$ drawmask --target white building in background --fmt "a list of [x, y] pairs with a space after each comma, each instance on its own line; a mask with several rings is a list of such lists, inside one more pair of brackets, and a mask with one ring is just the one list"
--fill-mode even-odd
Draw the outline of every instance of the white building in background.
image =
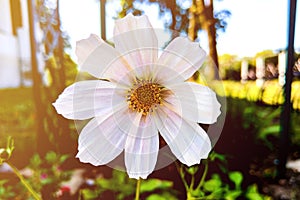
[[21, 0], [0, 0], [0, 88], [17, 87], [21, 85], [29, 85], [32, 83], [29, 81], [24, 81], [21, 75], [22, 71], [30, 71], [30, 44], [29, 33], [28, 16], [27, 1]]

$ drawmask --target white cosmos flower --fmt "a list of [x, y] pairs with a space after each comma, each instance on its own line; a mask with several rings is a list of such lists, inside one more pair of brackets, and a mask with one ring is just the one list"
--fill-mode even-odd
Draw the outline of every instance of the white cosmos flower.
[[211, 142], [206, 132], [197, 123], [211, 124], [215, 122], [220, 113], [220, 105], [214, 92], [206, 86], [186, 81], [199, 69], [205, 58], [205, 53], [198, 43], [192, 42], [186, 38], [178, 37], [171, 41], [158, 58], [158, 44], [155, 32], [146, 16], [136, 17], [130, 14], [125, 17], [116, 21], [114, 32], [114, 48], [95, 35], [78, 42], [76, 52], [81, 69], [100, 79], [77, 82], [65, 89], [54, 104], [57, 112], [66, 118], [80, 120], [91, 119], [81, 132], [79, 136], [78, 152], [77, 156], [81, 162], [91, 163], [96, 166], [107, 164], [124, 151], [126, 171], [131, 178], [145, 178], [154, 170], [159, 150], [159, 133], [178, 160], [189, 166], [200, 163], [201, 159], [207, 158], [211, 148]]

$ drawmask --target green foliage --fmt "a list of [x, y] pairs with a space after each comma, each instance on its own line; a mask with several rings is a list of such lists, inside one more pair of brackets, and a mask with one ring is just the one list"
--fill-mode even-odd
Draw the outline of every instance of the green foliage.
[[177, 198], [169, 193], [170, 192], [164, 192], [160, 194], [151, 194], [150, 196], [146, 197], [146, 200], [177, 200]]
[[218, 191], [218, 190], [222, 185], [222, 180], [221, 180], [219, 175], [218, 174], [214, 174], [210, 180], [205, 181], [204, 185], [203, 186], [204, 191], [211, 193]]
[[265, 58], [269, 57], [276, 56], [276, 55], [273, 50], [263, 50], [263, 51], [256, 53], [256, 55], [254, 57], [255, 59], [260, 57]]
[[0, 148], [0, 165], [1, 165], [5, 162], [9, 160], [12, 155], [13, 150], [15, 149], [14, 142], [14, 141], [10, 135], [7, 139], [7, 141], [6, 148]]
[[[82, 189], [80, 192], [84, 200], [91, 200], [99, 198], [105, 191], [109, 191], [113, 192], [117, 200], [121, 200], [133, 196], [135, 192], [136, 188], [136, 180], [128, 178], [128, 176], [125, 172], [117, 170], [113, 170], [112, 177], [109, 179], [101, 177], [95, 179], [95, 187], [92, 189]], [[141, 181], [140, 194], [146, 197], [147, 200], [155, 199], [176, 199], [173, 190], [172, 192], [173, 183], [169, 181], [157, 179], [147, 179]], [[159, 198], [158, 198], [156, 194], [159, 190]]]
[[173, 184], [172, 182], [168, 181], [163, 181], [159, 179], [150, 179], [147, 181], [143, 181], [141, 185], [140, 192], [141, 190], [141, 193], [147, 192], [151, 192], [157, 190], [169, 190], [167, 189], [172, 188]]
[[[14, 141], [10, 135], [7, 139], [7, 144], [6, 148], [1, 148], [0, 151], [0, 165], [2, 165], [5, 161], [15, 175], [19, 178], [20, 182], [24, 187], [29, 195], [28, 197], [31, 197], [31, 195], [34, 199], [39, 200], [40, 198], [39, 196], [25, 179], [18, 169], [10, 162], [10, 158], [15, 147], [14, 145]], [[6, 197], [14, 196], [15, 193], [10, 191], [14, 188], [13, 187], [9, 185], [5, 187], [4, 188], [4, 184], [7, 182], [5, 181], [1, 182], [0, 183], [0, 197], [2, 196], [3, 198]], [[3, 155], [4, 153], [4, 157]]]
[[245, 197], [246, 195], [247, 199], [252, 200], [271, 200], [271, 197], [267, 197], [262, 195], [258, 192], [257, 186], [256, 184], [252, 184], [254, 185], [250, 185], [247, 189]]
[[270, 142], [269, 137], [272, 136], [277, 137], [279, 136], [280, 128], [280, 119], [279, 121], [281, 109], [279, 108], [275, 109], [273, 108], [257, 109], [257, 105], [250, 105], [244, 110], [243, 115], [243, 120], [244, 122], [243, 127], [247, 130], [251, 130], [252, 128], [252, 132], [256, 134], [256, 138], [257, 138], [264, 142], [266, 146], [272, 150], [273, 146], [272, 142]]
[[[274, 107], [260, 107], [254, 104], [249, 103], [241, 110], [238, 112], [243, 112], [241, 121], [243, 122], [243, 126], [246, 130], [255, 129], [255, 131], [251, 131], [256, 134], [257, 138], [261, 140], [271, 149], [273, 148], [273, 144], [269, 140], [269, 136], [277, 137], [279, 136], [280, 128], [279, 119], [281, 111], [281, 106], [284, 100], [283, 93], [283, 89], [276, 80], [271, 81], [266, 81], [262, 87], [257, 86], [255, 81], [249, 81], [243, 84], [239, 82], [233, 81], [223, 81], [224, 91], [225, 89], [225, 94], [221, 91], [217, 89], [216, 92], [220, 95], [229, 97], [235, 99], [246, 100], [252, 102], [260, 103], [273, 106]], [[300, 135], [296, 133], [300, 131], [299, 119], [297, 114], [300, 110], [300, 81], [293, 81], [292, 86], [291, 101], [294, 111], [291, 117], [291, 138], [293, 144], [299, 144], [300, 140]], [[218, 86], [217, 82], [215, 85]]]
[[[146, 0], [148, 1], [140, 0], [121, 0], [120, 3], [122, 10], [119, 11], [118, 15], [119, 19], [125, 16], [129, 13], [133, 13], [135, 15], [140, 15], [144, 13], [144, 10], [140, 9], [142, 8], [141, 4], [157, 4], [159, 8], [159, 12], [160, 16], [165, 22], [166, 28], [183, 33], [188, 33], [190, 15], [191, 11], [190, 7], [185, 6], [182, 1], [170, 0]], [[227, 20], [231, 15], [230, 11], [226, 10], [220, 10], [218, 11], [214, 11], [212, 15], [215, 26], [217, 30], [225, 31], [227, 24]], [[195, 22], [195, 30], [196, 34], [199, 30], [204, 30], [204, 24], [205, 22], [201, 21], [199, 16], [203, 17], [208, 12], [210, 12], [208, 7], [206, 12], [200, 12], [195, 13], [197, 16]], [[169, 16], [171, 16], [172, 20], [169, 20]], [[168, 21], [165, 20], [168, 19]]]
[[0, 199], [13, 199], [11, 198], [15, 196], [15, 194], [12, 189], [13, 189], [13, 187], [8, 185], [9, 186], [4, 185], [7, 183], [7, 180], [0, 180]]
[[[41, 194], [45, 193], [53, 198], [55, 197], [56, 193], [61, 186], [62, 182], [69, 180], [71, 173], [70, 171], [64, 171], [59, 168], [65, 161], [68, 157], [68, 155], [60, 155], [50, 150], [42, 159], [38, 154], [34, 154], [31, 158], [28, 167], [32, 173], [27, 179], [28, 182], [37, 193]], [[21, 196], [26, 199], [30, 199], [29, 193], [25, 190], [21, 189], [24, 187], [19, 186], [19, 188], [22, 192], [17, 196]]]
[[[219, 72], [221, 76], [222, 79], [228, 79], [233, 80], [240, 77], [241, 61], [236, 55], [224, 54], [218, 57], [219, 63]], [[237, 76], [239, 77], [236, 77]]]
[[250, 65], [255, 66], [256, 66], [256, 59], [260, 57], [265, 58], [276, 56], [276, 54], [272, 51], [274, 50], [263, 50], [263, 51], [256, 53], [254, 57], [245, 57], [241, 59], [243, 60], [247, 60]]
[[248, 187], [245, 193], [241, 188], [241, 185], [243, 180], [243, 176], [241, 172], [237, 171], [231, 171], [233, 172], [229, 172], [228, 177], [231, 182], [234, 183], [235, 187], [231, 188], [229, 184], [222, 181], [219, 175], [217, 174], [213, 174], [211, 178], [211, 179], [205, 181], [202, 187], [193, 191], [194, 196], [189, 199], [191, 199], [195, 198], [196, 199], [218, 199], [235, 200], [235, 199], [243, 197], [250, 200], [254, 200], [256, 196], [262, 199], [267, 199], [268, 197], [259, 193], [255, 184], [253, 185], [248, 186]]
[[195, 166], [192, 166], [187, 169], [187, 172], [191, 175], [195, 175], [197, 172], [199, 168], [196, 164]]
[[229, 175], [229, 179], [235, 184], [235, 188], [238, 189], [242, 188], [240, 187], [243, 179], [243, 177], [242, 173], [238, 171], [233, 171], [235, 172], [230, 172]]
[[255, 67], [256, 65], [256, 59], [260, 57], [265, 58], [276, 56], [274, 52], [271, 50], [265, 50], [260, 52], [259, 52], [253, 57], [248, 57], [240, 58], [236, 55], [226, 54], [224, 54], [218, 57], [219, 63], [219, 72], [223, 80], [240, 80], [240, 73], [242, 59], [248, 61], [249, 65]]
[[[0, 136], [1, 138], [5, 137], [9, 134], [13, 136], [13, 134], [18, 134], [19, 138], [23, 137], [22, 139], [26, 140], [26, 138], [30, 133], [32, 136], [32, 132], [34, 128], [34, 120], [35, 116], [34, 109], [34, 105], [32, 101], [32, 92], [31, 88], [20, 88], [16, 89], [0, 89], [0, 97], [1, 95], [0, 102]], [[4, 145], [6, 140], [0, 139], [0, 145]], [[16, 141], [16, 145], [18, 145], [19, 141]]]
[[[234, 200], [238, 198], [245, 198], [251, 200], [252, 196], [259, 196], [265, 199], [269, 198], [261, 194], [256, 189], [255, 191], [256, 185], [252, 185], [248, 186], [246, 191], [242, 190], [243, 174], [238, 171], [228, 171], [226, 168], [223, 172], [228, 175], [228, 179], [232, 184], [228, 183], [221, 179], [220, 174], [212, 174], [211, 178], [207, 180], [207, 175], [208, 167], [209, 163], [217, 161], [221, 161], [221, 163], [226, 163], [226, 157], [223, 155], [212, 151], [209, 156], [207, 160], [202, 161], [202, 164], [204, 164], [204, 170], [200, 177], [202, 178], [196, 185], [195, 179], [195, 175], [201, 171], [198, 166], [186, 167], [182, 165], [178, 166], [178, 170], [186, 189], [187, 195], [187, 200], [202, 199], [217, 199]], [[187, 173], [190, 177], [190, 182], [187, 182]], [[234, 185], [234, 187], [231, 186]]]
[[[28, 162], [28, 157], [31, 157], [35, 149], [36, 145], [34, 141], [36, 135], [34, 134], [35, 128], [36, 113], [34, 109], [34, 105], [32, 99], [33, 96], [31, 88], [16, 88], [12, 89], [0, 89], [0, 147], [3, 147], [6, 143], [5, 138], [9, 135], [15, 138], [14, 144], [16, 148], [14, 154], [15, 156], [11, 158], [14, 163], [18, 166]], [[22, 156], [26, 154], [28, 156]]]
[[[64, 68], [66, 86], [71, 85], [75, 80], [78, 73], [78, 70], [77, 65], [68, 54], [64, 54], [64, 61], [63, 70]], [[46, 67], [47, 81], [49, 84], [50, 85], [54, 85], [58, 83], [53, 83], [53, 81], [59, 79], [59, 68], [57, 65], [58, 63], [56, 59], [58, 59], [58, 57], [53, 56], [47, 60]]]

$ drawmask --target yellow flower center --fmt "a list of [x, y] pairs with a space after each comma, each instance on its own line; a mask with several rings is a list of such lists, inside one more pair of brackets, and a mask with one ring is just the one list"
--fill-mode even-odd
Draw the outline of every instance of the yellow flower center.
[[135, 85], [134, 89], [131, 89], [127, 98], [128, 104], [130, 109], [134, 111], [140, 112], [144, 115], [147, 115], [154, 108], [158, 105], [162, 104], [163, 93], [162, 89], [164, 88], [162, 86], [156, 83], [147, 82], [143, 81], [141, 81]]

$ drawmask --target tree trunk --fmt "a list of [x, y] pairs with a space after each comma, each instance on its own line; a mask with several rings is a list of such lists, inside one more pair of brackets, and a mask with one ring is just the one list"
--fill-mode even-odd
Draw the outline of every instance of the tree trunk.
[[197, 9], [196, 6], [196, 0], [193, 0], [193, 2], [190, 8], [189, 9], [189, 17], [190, 17], [189, 21], [188, 34], [188, 38], [193, 41], [196, 39], [197, 34], [195, 28], [196, 22], [196, 18], [195, 20], [196, 16], [195, 17]]
[[[58, 72], [59, 78], [59, 82], [57, 86], [57, 90], [58, 92], [62, 92], [66, 86], [66, 76], [64, 62], [65, 64], [64, 53], [64, 43], [62, 35], [61, 26], [61, 24], [59, 12], [59, 0], [57, 0], [57, 4], [56, 13], [58, 25], [57, 24], [58, 40], [58, 44], [57, 48], [58, 52], [57, 58], [55, 59], [59, 68], [57, 74]], [[72, 143], [71, 142], [72, 140], [70, 128], [69, 126], [70, 124], [69, 120], [66, 119], [60, 115], [58, 115], [58, 124], [55, 130], [59, 132], [58, 137], [60, 138], [57, 138], [59, 151], [63, 154], [72, 153], [72, 146], [71, 148]], [[56, 89], [56, 86], [51, 89]], [[66, 145], [68, 145], [68, 148], [66, 148]], [[56, 112], [55, 115], [56, 117]]]
[[[205, 4], [204, 0], [197, 0], [197, 8], [199, 13], [199, 17], [201, 25], [206, 32], [207, 34], [209, 45], [209, 55], [212, 61], [213, 61], [211, 64], [214, 70], [214, 78], [217, 79], [219, 78], [218, 68], [219, 66], [218, 59], [218, 55], [216, 45], [217, 45], [216, 40], [216, 35], [215, 20], [213, 12], [213, 1], [211, 0], [210, 1], [209, 5], [205, 5]], [[217, 69], [214, 68], [215, 65]]]
[[218, 59], [218, 55], [216, 45], [217, 47], [216, 36], [215, 19], [213, 13], [213, 2], [214, 1], [210, 0], [210, 6], [209, 4], [206, 8], [207, 12], [206, 11], [207, 19], [207, 25], [205, 26], [208, 36], [209, 45], [210, 53], [209, 51], [210, 56], [214, 62], [217, 68], [219, 67]]
[[37, 49], [35, 37], [35, 23], [34, 18], [35, 10], [34, 12], [35, 5], [33, 0], [29, 0], [28, 3], [28, 12], [29, 22], [30, 36], [31, 58], [31, 65], [33, 84], [33, 95], [35, 107], [36, 117], [36, 122], [35, 122], [37, 130], [36, 135], [36, 141], [37, 149], [38, 153], [42, 156], [44, 156], [48, 150], [49, 148], [50, 150], [51, 145], [50, 141], [48, 139], [44, 125], [47, 113], [46, 113], [45, 109], [45, 105], [43, 101], [43, 84], [40, 73], [38, 69], [37, 54], [36, 56]]

